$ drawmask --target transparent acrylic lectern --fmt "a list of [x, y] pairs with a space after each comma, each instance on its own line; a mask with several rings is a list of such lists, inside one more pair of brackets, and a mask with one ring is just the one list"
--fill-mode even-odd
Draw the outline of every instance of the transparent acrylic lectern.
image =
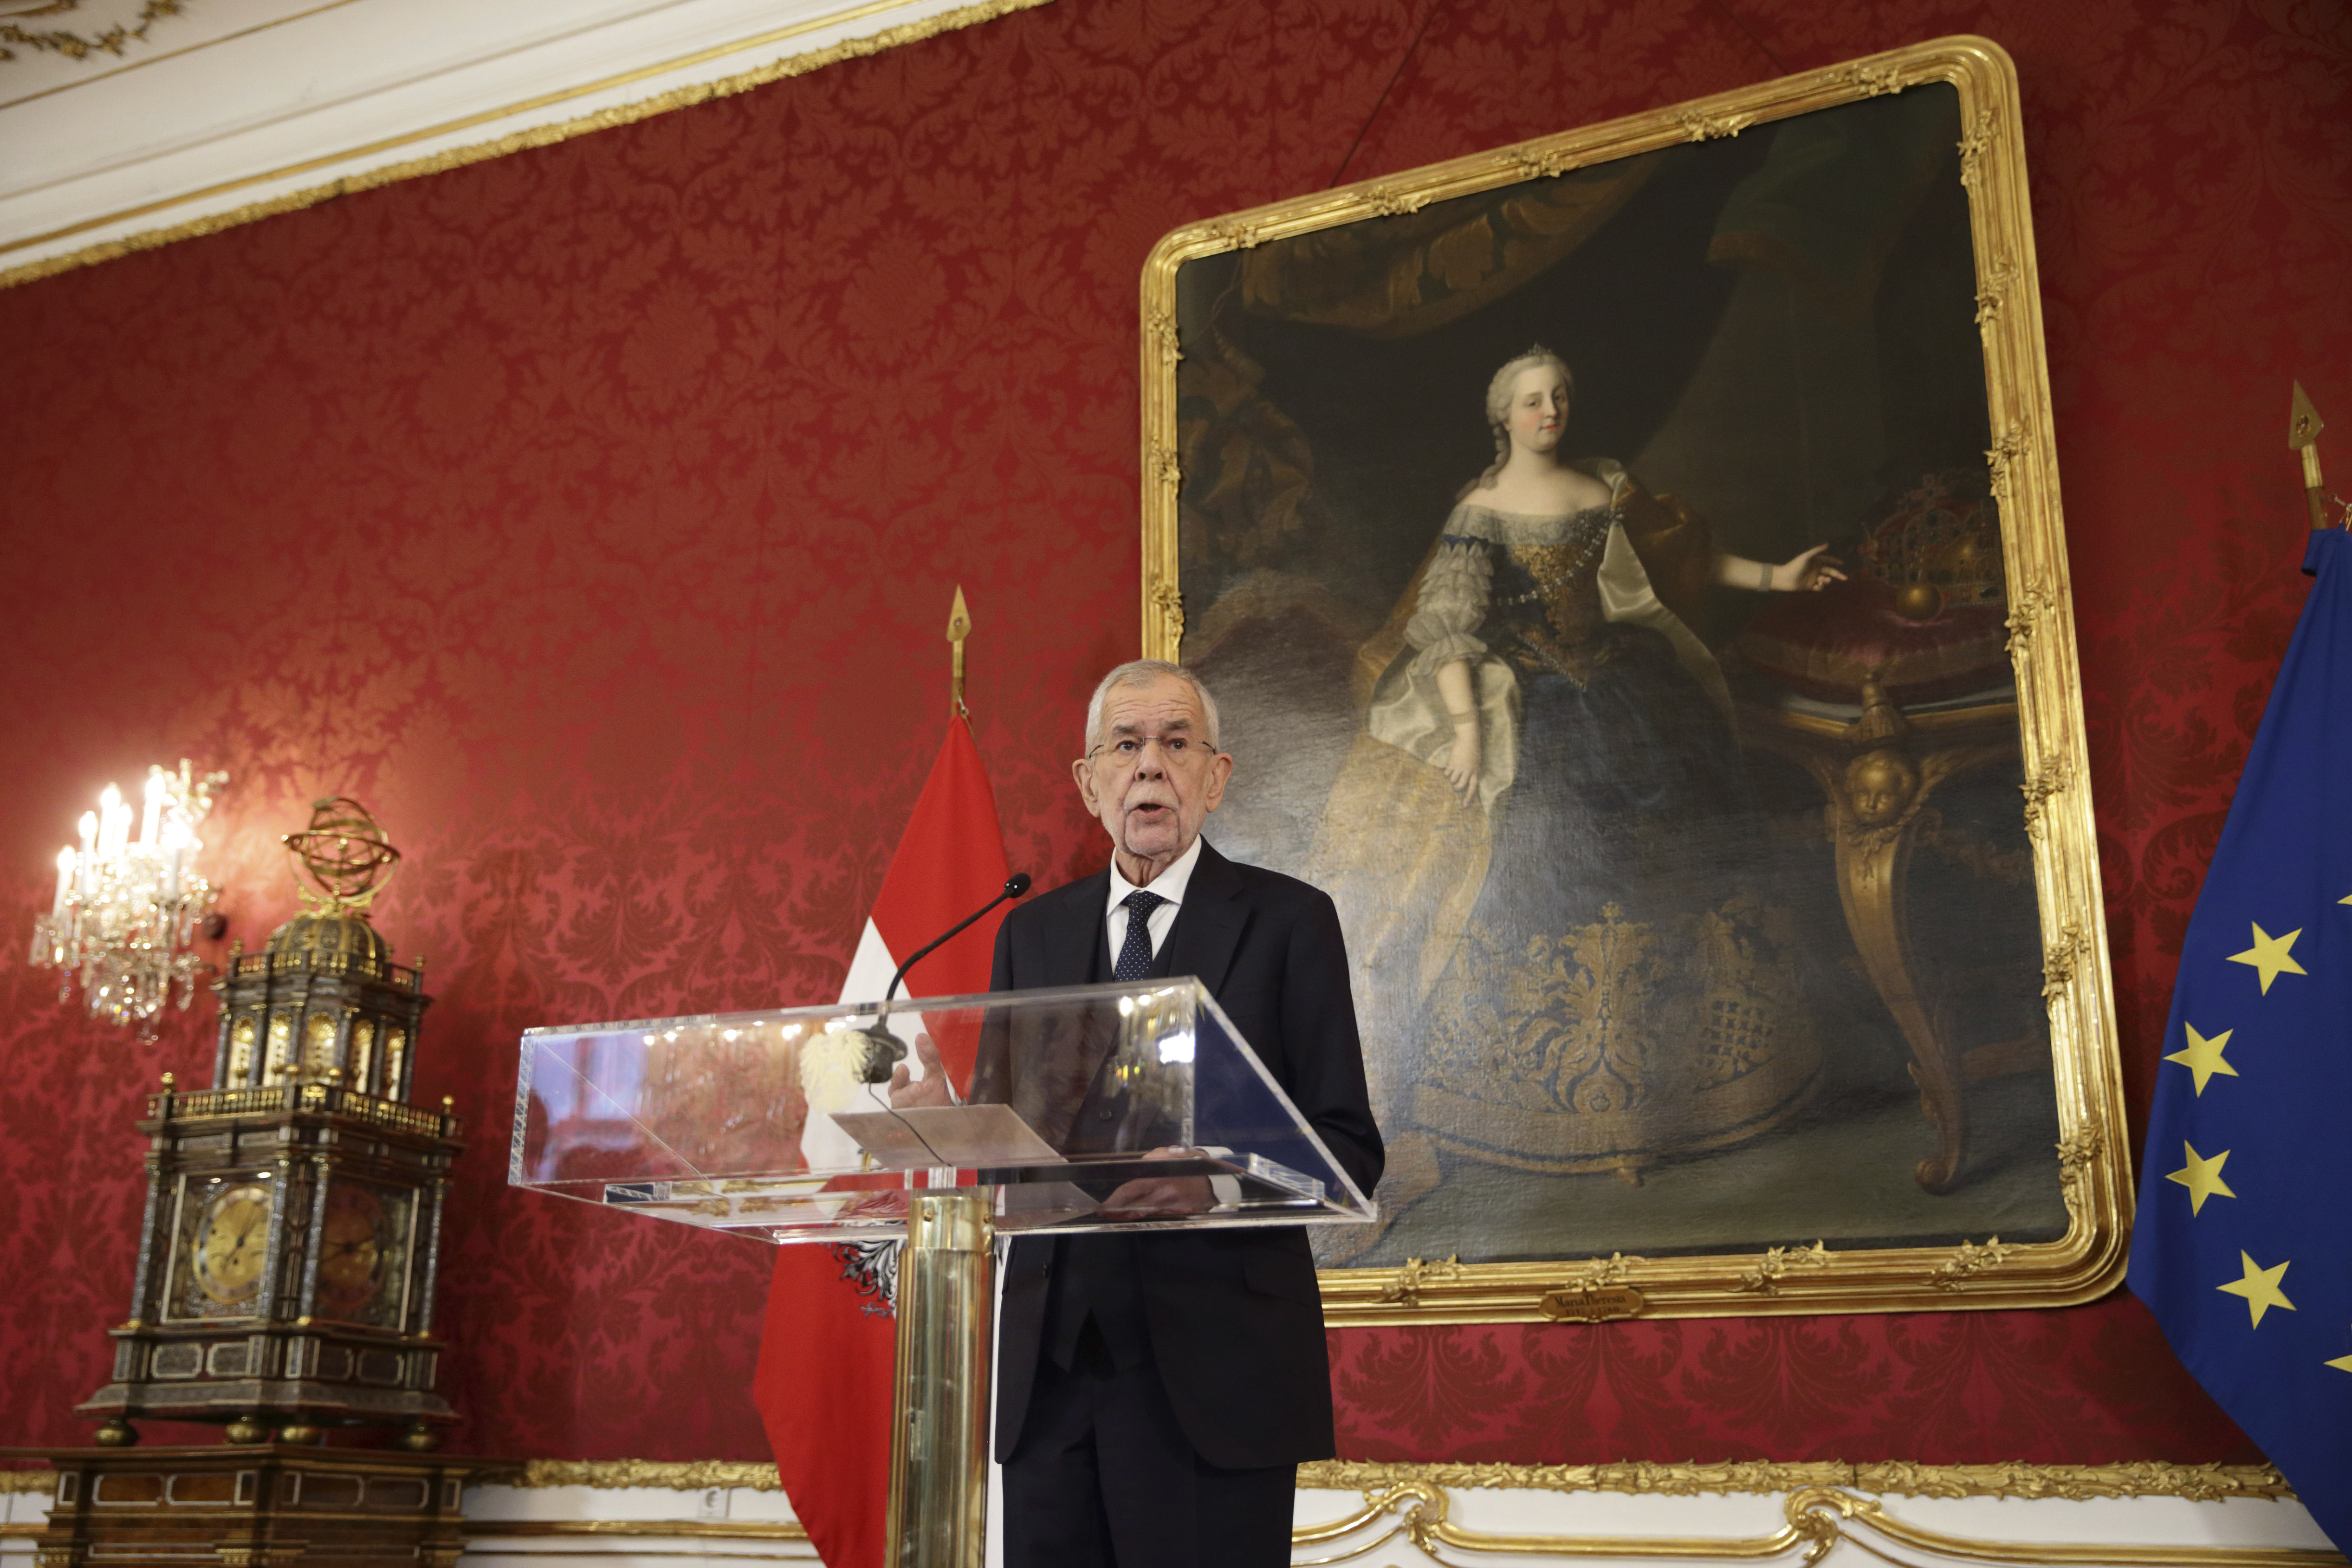
[[[899, 1568], [979, 1568], [984, 1539], [993, 1245], [998, 1234], [1370, 1222], [1375, 1211], [1198, 981], [1188, 978], [1065, 989], [532, 1029], [522, 1039], [509, 1182], [614, 1208], [777, 1243], [903, 1240], [897, 1291], [897, 1411], [887, 1541]], [[891, 1108], [887, 1078], [924, 1033], [946, 1058], [957, 1101]]]

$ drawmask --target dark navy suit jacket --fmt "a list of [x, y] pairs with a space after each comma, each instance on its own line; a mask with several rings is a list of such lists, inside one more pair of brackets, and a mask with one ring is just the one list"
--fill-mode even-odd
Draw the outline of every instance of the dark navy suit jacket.
[[[1335, 1443], [1320, 1296], [1305, 1230], [1291, 1226], [1140, 1232], [1115, 1241], [1133, 1265], [1152, 1356], [1181, 1428], [1202, 1460], [1223, 1468], [1286, 1465], [1332, 1456]], [[1383, 1167], [1382, 1142], [1370, 1108], [1341, 928], [1330, 898], [1295, 878], [1228, 860], [1204, 842], [1178, 914], [1153, 966], [1155, 973], [1198, 976], [1362, 1192], [1370, 1193]], [[1017, 991], [1108, 980], [1108, 869], [1017, 907], [998, 930], [991, 989]], [[1055, 1239], [1018, 1238], [1009, 1252], [999, 1333], [997, 1457], [1009, 1459], [1020, 1438], [1041, 1356]], [[973, 1098], [1007, 1100], [1021, 1066], [983, 1041]], [[1090, 1246], [1090, 1237], [1066, 1237], [1064, 1254]]]

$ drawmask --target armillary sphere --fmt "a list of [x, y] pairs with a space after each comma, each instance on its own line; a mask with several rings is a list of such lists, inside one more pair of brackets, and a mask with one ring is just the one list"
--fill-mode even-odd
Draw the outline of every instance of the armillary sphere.
[[[352, 799], [338, 796], [314, 801], [311, 818], [305, 830], [283, 837], [299, 882], [306, 876], [330, 906], [362, 910], [383, 886], [401, 858], [365, 807]], [[312, 897], [309, 886], [302, 889], [306, 900]]]

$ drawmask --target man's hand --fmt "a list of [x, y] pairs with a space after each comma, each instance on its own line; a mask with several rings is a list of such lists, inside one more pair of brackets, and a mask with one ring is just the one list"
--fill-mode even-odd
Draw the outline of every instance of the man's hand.
[[[1139, 1178], [1121, 1184], [1102, 1204], [1098, 1211], [1103, 1217], [1117, 1220], [1171, 1218], [1205, 1212], [1217, 1206], [1209, 1177]], [[1182, 1147], [1164, 1147], [1152, 1150], [1143, 1157], [1148, 1160], [1202, 1158], [1200, 1150]]]
[[912, 1079], [908, 1068], [903, 1062], [893, 1068], [888, 1091], [890, 1106], [895, 1110], [924, 1106], [947, 1106], [954, 1103], [947, 1071], [940, 1051], [928, 1033], [918, 1033], [914, 1049], [926, 1072], [920, 1080]]

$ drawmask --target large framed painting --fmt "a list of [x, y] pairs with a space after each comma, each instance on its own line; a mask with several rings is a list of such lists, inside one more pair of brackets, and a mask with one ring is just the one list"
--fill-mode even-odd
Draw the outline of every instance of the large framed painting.
[[1210, 833], [1228, 854], [1299, 874], [1332, 893], [1346, 922], [1370, 1076], [1390, 1150], [1381, 1226], [1324, 1242], [1326, 1303], [1334, 1321], [1480, 1321], [2065, 1304], [2110, 1289], [2122, 1269], [2130, 1188], [2014, 70], [1995, 44], [1959, 37], [1177, 229], [1153, 251], [1143, 279], [1145, 648], [1196, 667], [1219, 696], [1237, 774]]

